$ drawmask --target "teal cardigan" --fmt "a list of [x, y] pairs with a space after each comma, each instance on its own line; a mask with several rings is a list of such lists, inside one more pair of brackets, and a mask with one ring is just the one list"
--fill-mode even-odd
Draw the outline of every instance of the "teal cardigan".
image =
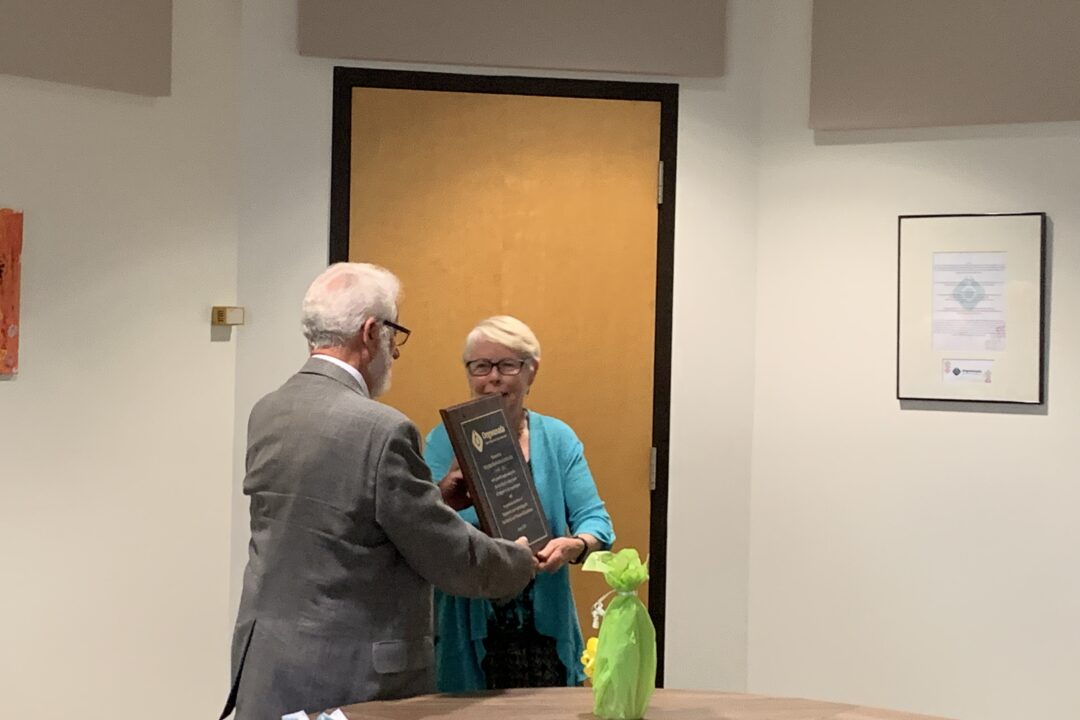
[[[610, 548], [615, 538], [610, 518], [601, 500], [584, 456], [583, 445], [569, 426], [561, 420], [528, 411], [530, 468], [554, 537], [583, 533], [594, 535], [605, 549]], [[486, 653], [484, 643], [492, 607], [490, 601], [452, 596], [435, 591], [436, 650], [436, 683], [440, 692], [462, 692], [488, 689], [481, 664]], [[569, 565], [553, 573], [540, 572], [531, 587], [535, 625], [539, 633], [554, 638], [559, 658], [568, 670], [566, 685], [580, 685], [585, 679], [580, 662], [583, 644], [570, 584]], [[436, 482], [445, 476], [453, 460], [453, 454], [445, 428], [441, 424], [430, 432], [425, 442], [424, 457]], [[467, 508], [459, 513], [468, 522], [479, 525], [475, 508]]]

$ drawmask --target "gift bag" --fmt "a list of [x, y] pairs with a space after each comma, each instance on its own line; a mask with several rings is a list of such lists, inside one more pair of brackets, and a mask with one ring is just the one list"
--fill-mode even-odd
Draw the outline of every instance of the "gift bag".
[[[596, 552], [587, 557], [582, 569], [592, 572], [602, 572], [612, 591], [594, 605], [594, 617], [603, 616], [590, 668], [594, 695], [594, 715], [605, 720], [637, 720], [643, 717], [655, 686], [656, 664], [655, 629], [646, 608], [637, 595], [637, 588], [648, 579], [648, 572], [635, 549], [623, 549], [616, 553]], [[604, 599], [614, 595], [607, 607], [603, 608]]]

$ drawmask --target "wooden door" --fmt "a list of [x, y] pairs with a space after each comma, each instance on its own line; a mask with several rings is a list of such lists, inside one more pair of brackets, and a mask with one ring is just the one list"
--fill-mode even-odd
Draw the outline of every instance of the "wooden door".
[[[438, 409], [469, 398], [461, 357], [465, 335], [480, 319], [497, 314], [514, 314], [532, 327], [542, 345], [542, 363], [526, 407], [565, 420], [581, 438], [596, 482], [614, 522], [617, 548], [636, 547], [644, 558], [649, 548], [657, 234], [657, 185], [660, 131], [660, 102], [374, 88], [352, 88], [349, 260], [384, 264], [402, 279], [404, 291], [399, 320], [414, 332], [393, 370], [393, 387], [383, 400], [409, 415], [425, 435], [439, 420]], [[589, 607], [607, 589], [602, 577], [572, 568], [573, 588], [585, 636], [592, 634]]]

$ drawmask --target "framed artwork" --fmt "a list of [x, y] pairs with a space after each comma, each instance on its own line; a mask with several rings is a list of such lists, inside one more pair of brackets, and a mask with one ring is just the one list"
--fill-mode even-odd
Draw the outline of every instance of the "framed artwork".
[[20, 266], [22, 246], [23, 214], [9, 209], [0, 209], [0, 378], [11, 378], [18, 372], [19, 329]]
[[897, 398], [903, 400], [934, 400], [1003, 403], [1040, 404], [1044, 401], [1044, 358], [1046, 250], [1046, 213], [1033, 213], [899, 216], [898, 224]]

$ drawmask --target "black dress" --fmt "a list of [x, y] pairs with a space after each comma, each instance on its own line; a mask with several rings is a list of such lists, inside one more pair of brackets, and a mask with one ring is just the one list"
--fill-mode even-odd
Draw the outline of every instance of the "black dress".
[[486, 676], [488, 689], [504, 689], [528, 687], [548, 687], [565, 686], [567, 679], [567, 669], [558, 656], [555, 639], [541, 634], [535, 629], [532, 599], [532, 583], [516, 598], [504, 604], [493, 603], [493, 614], [488, 623], [488, 635], [485, 641], [486, 654], [482, 662], [482, 668]]

